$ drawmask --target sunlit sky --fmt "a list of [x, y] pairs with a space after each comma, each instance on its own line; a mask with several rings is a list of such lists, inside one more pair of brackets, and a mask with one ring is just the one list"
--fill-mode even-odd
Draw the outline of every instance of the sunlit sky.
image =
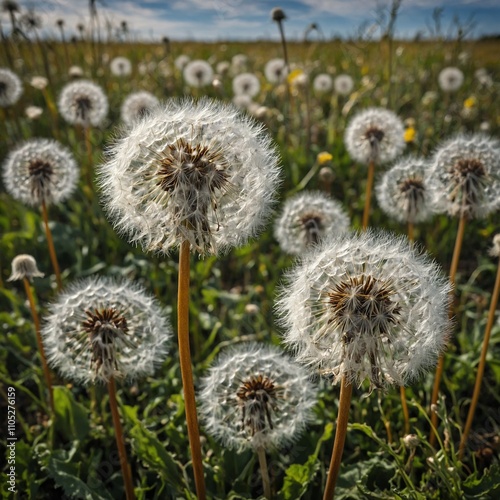
[[[286, 14], [285, 31], [289, 39], [302, 39], [305, 31], [312, 23], [316, 23], [326, 38], [334, 36], [348, 37], [357, 35], [363, 25], [365, 32], [375, 37], [381, 33], [375, 29], [378, 7], [385, 8], [386, 14], [391, 0], [291, 0], [278, 2], [265, 0], [156, 0], [134, 1], [112, 0], [96, 0], [97, 11], [103, 27], [107, 22], [116, 30], [122, 21], [127, 21], [131, 38], [154, 42], [166, 35], [173, 40], [196, 40], [200, 41], [278, 39], [278, 30], [269, 17], [272, 7], [282, 7]], [[453, 20], [457, 18], [462, 26], [470, 27], [471, 19], [474, 25], [470, 32], [473, 37], [500, 32], [500, 2], [496, 0], [447, 0], [439, 3], [434, 0], [403, 0], [396, 25], [396, 38], [412, 38], [418, 31], [427, 37], [434, 26], [432, 14], [436, 6], [444, 9], [441, 20], [443, 36], [453, 36], [458, 26]], [[32, 7], [41, 16], [44, 34], [58, 36], [54, 21], [64, 18], [67, 35], [75, 34], [77, 24], [89, 25], [89, 0], [18, 0], [23, 9]], [[2, 27], [8, 33], [10, 25], [9, 19], [5, 13], [1, 15]]]

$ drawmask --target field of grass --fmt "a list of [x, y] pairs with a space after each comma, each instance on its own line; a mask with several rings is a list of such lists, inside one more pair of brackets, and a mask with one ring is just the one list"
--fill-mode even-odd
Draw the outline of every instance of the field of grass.
[[[240, 71], [257, 75], [262, 87], [247, 110], [262, 122], [278, 148], [282, 180], [274, 213], [278, 214], [285, 200], [298, 191], [322, 189], [341, 203], [351, 220], [352, 230], [361, 230], [367, 168], [351, 160], [343, 140], [346, 127], [357, 112], [370, 107], [385, 107], [395, 112], [411, 132], [404, 152], [430, 158], [442, 142], [460, 132], [483, 133], [498, 139], [500, 131], [500, 42], [317, 42], [288, 44], [292, 75], [308, 74], [306, 85], [267, 82], [263, 70], [267, 60], [282, 56], [281, 45], [267, 42], [206, 44], [196, 43], [150, 44], [28, 41], [3, 40], [0, 67], [14, 71], [22, 81], [23, 92], [17, 103], [0, 108], [0, 162], [23, 141], [34, 138], [55, 138], [71, 150], [82, 173], [76, 190], [67, 201], [49, 207], [48, 215], [64, 287], [83, 278], [100, 275], [137, 281], [158, 299], [176, 332], [178, 252], [175, 248], [167, 255], [148, 254], [118, 236], [104, 213], [94, 168], [108, 159], [107, 149], [124, 130], [119, 108], [130, 91], [147, 90], [161, 100], [182, 96], [209, 97], [232, 102], [232, 79]], [[463, 459], [457, 455], [474, 385], [498, 263], [489, 253], [494, 235], [500, 232], [498, 211], [485, 218], [467, 221], [456, 280], [453, 334], [446, 350], [438, 407], [437, 441], [431, 447], [429, 413], [434, 370], [407, 388], [411, 433], [416, 439], [408, 444], [398, 386], [370, 392], [367, 383], [353, 390], [348, 430], [336, 493], [337, 499], [495, 499], [500, 495], [500, 322], [495, 317], [478, 407]], [[6, 417], [15, 391], [15, 456], [16, 494], [9, 491], [6, 476], [10, 465], [3, 466], [1, 490], [5, 498], [126, 498], [106, 385], [84, 387], [52, 371], [55, 412], [51, 411], [31, 312], [21, 280], [10, 282], [11, 262], [17, 254], [32, 254], [44, 276], [31, 282], [42, 324], [58, 292], [41, 211], [18, 201], [5, 189], [5, 178], [0, 193], [0, 406], [2, 414], [1, 448], [8, 446]], [[220, 256], [191, 256], [190, 333], [195, 389], [220, 352], [248, 340], [280, 346], [283, 334], [274, 309], [278, 290], [296, 259], [284, 252], [274, 238], [272, 219], [263, 232], [249, 243]], [[136, 497], [150, 499], [197, 498], [187, 432], [177, 340], [173, 334], [166, 359], [153, 375], [130, 383], [117, 381], [119, 408]], [[273, 499], [321, 499], [335, 436], [339, 389], [330, 378], [310, 373], [318, 388], [318, 400], [306, 430], [293, 444], [266, 450]], [[260, 499], [263, 489], [257, 453], [228, 449], [199, 426], [207, 499]], [[68, 74], [71, 66], [81, 67], [82, 77], [100, 85], [109, 101], [109, 113], [100, 125], [86, 129], [65, 123], [56, 103], [63, 87], [76, 79]], [[415, 226], [415, 242], [448, 273], [459, 219], [442, 214]], [[206, 60], [213, 66], [228, 60], [227, 72], [218, 76], [219, 85], [191, 89], [174, 63], [179, 55]], [[314, 92], [311, 81], [319, 73], [351, 75], [355, 87], [346, 95]], [[373, 197], [369, 226], [405, 236], [407, 228], [384, 214]], [[460, 67], [465, 79], [458, 91], [445, 92], [438, 86], [439, 71], [448, 66]], [[132, 62], [132, 74], [122, 77], [111, 74], [109, 61], [122, 55]], [[319, 167], [331, 167], [333, 181], [327, 184], [318, 177]], [[239, 53], [248, 57], [244, 67], [237, 69], [229, 63]], [[25, 112], [30, 105], [40, 107], [42, 115], [30, 119]], [[37, 75], [48, 79], [43, 90], [30, 84]], [[491, 82], [479, 82], [476, 71], [483, 67]], [[319, 166], [318, 154], [328, 152], [332, 158]], [[388, 166], [376, 167], [375, 184]]]

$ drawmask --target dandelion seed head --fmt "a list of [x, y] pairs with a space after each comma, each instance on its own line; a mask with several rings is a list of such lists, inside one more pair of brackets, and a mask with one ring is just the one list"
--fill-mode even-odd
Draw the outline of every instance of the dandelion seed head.
[[462, 215], [468, 218], [478, 218], [485, 217], [500, 208], [500, 142], [481, 134], [459, 134], [440, 145], [435, 153], [430, 171], [429, 181], [435, 186], [436, 197], [435, 201], [436, 211], [440, 213], [446, 212], [454, 217]]
[[175, 67], [179, 70], [182, 71], [186, 65], [191, 61], [190, 57], [186, 55], [180, 55], [175, 59], [174, 63]]
[[268, 137], [253, 119], [241, 115], [235, 107], [211, 100], [170, 100], [137, 123], [126, 136], [110, 148], [110, 160], [99, 167], [99, 176], [106, 208], [118, 231], [127, 234], [130, 242], [141, 243], [146, 251], [165, 253], [185, 240], [189, 241], [194, 249], [202, 254], [214, 254], [240, 244], [256, 234], [266, 221], [273, 203], [279, 175], [277, 154]]
[[426, 160], [414, 157], [404, 157], [383, 174], [376, 186], [376, 193], [378, 202], [383, 211], [391, 217], [403, 223], [416, 223], [423, 222], [432, 216], [434, 212], [433, 202], [435, 194], [433, 190], [433, 185], [428, 183], [427, 179], [430, 165]]
[[200, 413], [208, 433], [228, 447], [239, 451], [250, 448], [279, 448], [294, 442], [300, 436], [312, 415], [312, 409], [317, 399], [317, 391], [303, 368], [297, 365], [276, 347], [250, 343], [237, 346], [221, 354], [202, 381], [201, 390], [198, 398], [200, 405]]
[[18, 76], [13, 72], [6, 68], [0, 68], [0, 107], [4, 108], [11, 106], [16, 103], [19, 99], [23, 91], [22, 83]]
[[108, 100], [101, 87], [90, 81], [84, 80], [79, 80], [68, 84], [64, 86], [59, 96], [58, 105], [59, 110], [64, 119], [70, 124], [75, 125], [80, 125], [86, 127], [91, 126], [99, 126], [108, 114]]
[[348, 230], [350, 225], [350, 219], [339, 202], [320, 192], [303, 192], [296, 195], [285, 202], [281, 214], [275, 223], [274, 232], [282, 250], [292, 255], [300, 255], [310, 247], [316, 245], [324, 238], [332, 234], [339, 234]]
[[24, 142], [15, 149], [9, 153], [3, 164], [3, 180], [7, 191], [17, 200], [27, 205], [37, 207], [44, 202], [48, 205], [59, 203], [69, 198], [76, 187], [78, 179], [78, 168], [71, 152], [65, 147], [56, 141], [47, 139], [32, 139]]
[[349, 95], [351, 93], [354, 86], [354, 82], [351, 76], [346, 74], [339, 74], [335, 79], [333, 84], [335, 92], [340, 95], [345, 96]]
[[115, 76], [121, 77], [130, 75], [132, 72], [132, 64], [129, 59], [125, 57], [120, 56], [112, 59], [110, 63], [110, 69], [111, 73]]
[[348, 126], [345, 133], [345, 140], [346, 146], [351, 157], [356, 161], [360, 163], [367, 164], [372, 161], [376, 164], [386, 163], [391, 161], [401, 154], [405, 147], [404, 134], [404, 126], [401, 120], [392, 111], [382, 108], [370, 108], [360, 112], [353, 117]]
[[186, 82], [189, 86], [197, 88], [203, 87], [211, 84], [213, 79], [213, 70], [211, 66], [207, 61], [201, 60], [194, 60], [187, 63], [183, 70], [183, 75]]
[[439, 86], [443, 91], [448, 92], [453, 92], [459, 89], [462, 85], [464, 80], [464, 76], [462, 71], [455, 67], [446, 67], [439, 73], [438, 78], [438, 82]]
[[51, 305], [41, 332], [45, 349], [50, 365], [57, 369], [64, 378], [86, 385], [99, 382], [107, 383], [111, 378], [135, 380], [153, 374], [156, 367], [164, 361], [167, 353], [167, 344], [171, 336], [171, 327], [159, 305], [143, 288], [131, 282], [92, 277], [73, 285], [60, 295], [55, 303]]
[[287, 71], [286, 64], [284, 60], [279, 58], [275, 58], [268, 61], [265, 66], [264, 71], [267, 80], [271, 83], [279, 83], [283, 81], [286, 77], [288, 73]]
[[35, 106], [30, 106], [26, 107], [25, 112], [26, 117], [30, 120], [34, 120], [38, 118], [43, 114], [43, 110], [41, 107]]
[[315, 92], [322, 93], [326, 93], [332, 90], [333, 86], [333, 81], [330, 75], [324, 73], [316, 76], [313, 81], [313, 88]]
[[271, 17], [273, 21], [280, 22], [287, 18], [282, 8], [276, 7], [278, 8], [273, 8], [271, 12]]
[[496, 257], [500, 257], [500, 233], [496, 234], [493, 238], [493, 245], [489, 252], [491, 256]]
[[325, 239], [320, 246], [305, 255], [297, 267], [288, 274], [288, 286], [282, 288], [277, 308], [285, 328], [284, 341], [295, 351], [297, 360], [333, 378], [334, 384], [345, 378], [358, 386], [368, 380], [371, 388], [381, 388], [387, 385], [405, 385], [435, 364], [449, 337], [448, 307], [450, 299], [450, 284], [442, 275], [437, 265], [415, 251], [405, 238], [397, 238], [386, 233], [368, 231], [361, 234], [346, 234]]
[[232, 84], [233, 91], [235, 95], [246, 95], [250, 97], [255, 97], [260, 91], [260, 83], [258, 78], [254, 74], [250, 73], [241, 73], [234, 78]]
[[146, 114], [150, 112], [159, 105], [159, 100], [152, 93], [145, 91], [140, 91], [129, 94], [124, 101], [121, 108], [121, 117], [126, 126], [130, 126], [135, 122], [140, 119]]
[[30, 280], [36, 277], [43, 277], [45, 273], [43, 273], [38, 270], [36, 261], [34, 257], [30, 255], [26, 254], [20, 254], [15, 257], [12, 261], [12, 272], [10, 276], [7, 281], [13, 281], [22, 280], [26, 278]]
[[30, 83], [33, 88], [40, 90], [42, 90], [46, 88], [48, 84], [48, 79], [42, 76], [36, 76], [31, 79]]

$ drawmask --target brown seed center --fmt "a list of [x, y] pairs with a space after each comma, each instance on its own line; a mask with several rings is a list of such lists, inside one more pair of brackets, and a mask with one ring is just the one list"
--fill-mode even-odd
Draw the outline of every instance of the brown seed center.
[[365, 137], [369, 142], [372, 147], [376, 146], [378, 144], [383, 140], [384, 136], [384, 131], [381, 130], [375, 127], [370, 127], [365, 133]]
[[83, 97], [83, 96], [76, 99], [76, 111], [77, 117], [81, 118], [82, 120], [86, 120], [89, 112], [92, 108], [92, 104], [90, 99], [87, 97]]

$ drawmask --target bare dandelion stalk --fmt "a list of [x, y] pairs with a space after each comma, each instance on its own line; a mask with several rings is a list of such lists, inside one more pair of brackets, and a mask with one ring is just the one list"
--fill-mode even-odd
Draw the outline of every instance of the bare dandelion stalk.
[[60, 269], [55, 249], [51, 231], [49, 226], [47, 206], [43, 199], [41, 205], [42, 212], [42, 216], [44, 224], [50, 257], [55, 273], [58, 290], [61, 291], [63, 286], [61, 276]]
[[135, 496], [130, 467], [125, 449], [123, 433], [119, 415], [116, 394], [116, 384], [113, 376], [110, 376], [108, 383], [108, 387], [110, 407], [115, 431], [115, 436], [120, 459], [120, 464], [124, 481], [127, 500], [132, 500], [136, 498]]
[[29, 302], [35, 328], [37, 343], [41, 357], [44, 375], [49, 393], [49, 402], [52, 413], [55, 413], [54, 404], [52, 382], [50, 371], [48, 366], [44, 348], [43, 345], [40, 332], [40, 320], [37, 312], [33, 294], [27, 277], [23, 277], [23, 281], [25, 290]]
[[369, 216], [371, 204], [371, 196], [373, 184], [375, 165], [374, 161], [370, 161], [368, 165], [368, 174], [365, 195], [365, 203], [363, 216], [362, 227], [363, 230], [367, 229], [369, 221]]
[[346, 435], [349, 411], [352, 393], [352, 385], [344, 375], [341, 382], [339, 401], [339, 407], [337, 421], [337, 426], [331, 460], [326, 484], [324, 493], [323, 500], [329, 500], [333, 499], [337, 480], [339, 473]]
[[[462, 246], [465, 229], [465, 223], [466, 219], [464, 213], [462, 212], [459, 219], [459, 222], [450, 271], [449, 278], [453, 288], [452, 293], [452, 298], [449, 305], [449, 317], [452, 318], [454, 313], [454, 289], [460, 254]], [[439, 389], [444, 367], [444, 353], [442, 353], [439, 358], [437, 365], [431, 399], [430, 407], [438, 403]], [[435, 446], [436, 442], [436, 434], [432, 429], [437, 429], [438, 423], [438, 413], [431, 410], [431, 417], [432, 427], [429, 439], [430, 446]]]
[[199, 500], [204, 500], [206, 496], [199, 431], [196, 407], [191, 360], [189, 340], [189, 295], [190, 273], [190, 245], [189, 241], [185, 240], [181, 243], [179, 257], [178, 286], [178, 305], [177, 309], [178, 317], [178, 337], [180, 364], [183, 386], [187, 427], [191, 451], [194, 475], [197, 494]]
[[471, 403], [459, 447], [459, 460], [462, 460], [464, 454], [467, 441], [473, 421], [479, 397], [483, 377], [486, 363], [486, 358], [491, 332], [495, 317], [496, 308], [498, 303], [500, 292], [500, 259], [499, 259], [494, 289], [491, 299], [488, 317], [479, 364], [476, 377]]
[[256, 449], [258, 457], [260, 469], [262, 480], [265, 498], [268, 500], [272, 498], [270, 478], [267, 463], [265, 448], [261, 446]]

